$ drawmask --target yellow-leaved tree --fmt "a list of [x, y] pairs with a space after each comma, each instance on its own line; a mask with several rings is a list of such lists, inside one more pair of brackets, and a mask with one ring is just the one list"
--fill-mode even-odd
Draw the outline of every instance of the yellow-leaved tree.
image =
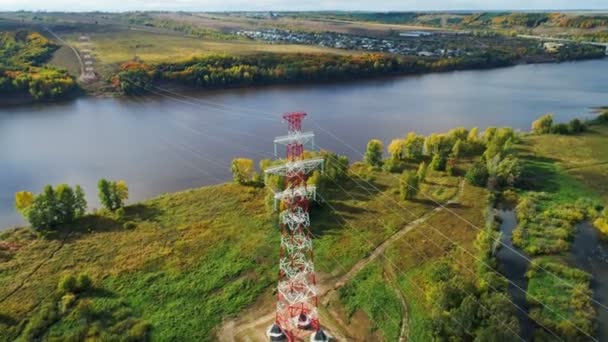
[[26, 191], [20, 191], [15, 194], [15, 206], [18, 211], [24, 216], [26, 216], [27, 209], [31, 206], [34, 200], [34, 195], [32, 192]]

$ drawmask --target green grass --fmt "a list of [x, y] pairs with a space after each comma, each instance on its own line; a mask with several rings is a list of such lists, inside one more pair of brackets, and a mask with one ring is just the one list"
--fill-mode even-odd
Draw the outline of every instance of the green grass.
[[591, 126], [591, 130], [584, 134], [568, 136], [560, 135], [549, 135], [529, 136], [524, 139], [524, 152], [533, 158], [540, 156], [545, 157], [534, 164], [538, 171], [535, 181], [539, 181], [544, 189], [551, 190], [559, 186], [560, 197], [573, 198], [580, 195], [588, 197], [599, 195], [604, 201], [608, 202], [608, 184], [605, 180], [608, 175], [608, 149], [606, 144], [608, 140], [608, 126]]
[[[0, 264], [0, 340], [13, 340], [21, 334], [32, 317], [53, 317], [35, 321], [38, 337], [63, 339], [87, 336], [101, 338], [104, 334], [140, 334], [149, 330], [152, 340], [181, 340], [195, 338], [202, 341], [213, 341], [214, 330], [224, 318], [235, 316], [262, 296], [270, 294], [276, 281], [279, 241], [277, 218], [266, 211], [264, 190], [232, 184], [224, 184], [165, 195], [127, 207], [125, 217], [119, 222], [110, 214], [93, 214], [74, 224], [60, 228], [56, 233], [40, 236], [27, 229], [19, 229], [3, 233], [0, 237], [2, 244], [17, 246], [16, 250], [4, 251]], [[363, 189], [353, 183], [345, 182], [340, 185], [355, 195], [355, 200], [338, 188], [330, 186], [326, 196], [338, 213], [326, 206], [315, 208], [312, 215], [317, 272], [331, 276], [340, 276], [387, 238], [415, 218], [411, 215], [385, 212], [385, 208], [400, 199], [396, 191], [397, 177], [375, 171], [369, 176], [375, 187]], [[62, 298], [54, 293], [62, 274], [86, 272], [93, 278], [95, 290], [94, 294], [78, 296], [71, 311], [60, 312]], [[430, 202], [420, 201], [401, 203], [418, 216], [432, 208]], [[72, 314], [76, 307], [85, 313]], [[456, 184], [457, 180], [453, 178], [447, 184]]]
[[[531, 255], [560, 253], [568, 251], [575, 232], [574, 225], [582, 220], [589, 219], [593, 220], [597, 214], [592, 208], [596, 205], [601, 205], [608, 193], [603, 190], [606, 186], [603, 173], [608, 170], [608, 152], [603, 147], [608, 140], [608, 131], [604, 127], [594, 126], [592, 131], [583, 134], [570, 136], [556, 135], [536, 135], [525, 137], [519, 148], [518, 155], [524, 160], [524, 172], [522, 178], [522, 189], [520, 197], [532, 199], [532, 211], [526, 214], [521, 207], [518, 213], [519, 225], [514, 233], [513, 240], [516, 245]], [[582, 203], [581, 199], [587, 199], [589, 203]]]
[[409, 325], [409, 332], [408, 339], [412, 341], [428, 341], [432, 340], [432, 328], [430, 322], [430, 311], [427, 306], [416, 281], [422, 277], [425, 273], [424, 268], [418, 268], [403, 274], [400, 280], [400, 285], [406, 297], [408, 305]]
[[533, 319], [549, 329], [556, 331], [568, 340], [578, 338], [585, 338], [586, 334], [593, 336], [596, 313], [591, 302], [591, 293], [590, 286], [591, 276], [585, 272], [567, 266], [558, 260], [549, 258], [541, 258], [534, 261], [527, 275], [529, 281], [527, 299], [531, 306], [530, 314]]
[[374, 262], [366, 267], [358, 273], [356, 277], [339, 290], [340, 301], [343, 303], [348, 315], [351, 316], [359, 309], [364, 311], [373, 323], [372, 329], [379, 329], [383, 334], [385, 341], [397, 341], [399, 337], [403, 312], [399, 300], [395, 291], [389, 284], [384, 275], [384, 269], [380, 263]]

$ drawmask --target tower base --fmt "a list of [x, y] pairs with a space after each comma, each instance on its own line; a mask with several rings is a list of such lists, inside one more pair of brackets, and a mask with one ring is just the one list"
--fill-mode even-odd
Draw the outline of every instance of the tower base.
[[267, 335], [269, 339], [269, 341], [274, 342], [282, 342], [287, 341], [287, 337], [277, 324], [275, 322], [267, 331]]

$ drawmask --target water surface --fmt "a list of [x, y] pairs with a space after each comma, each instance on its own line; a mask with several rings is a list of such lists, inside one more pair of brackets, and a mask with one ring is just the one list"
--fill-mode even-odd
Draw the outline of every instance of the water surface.
[[510, 126], [520, 129], [528, 129], [532, 120], [547, 112], [554, 112], [558, 121], [586, 115], [589, 107], [604, 105], [608, 102], [608, 59], [562, 64], [528, 65], [484, 71], [466, 71], [336, 84], [234, 90], [188, 94], [202, 101], [180, 98], [159, 97], [131, 99], [83, 98], [73, 102], [0, 109], [0, 228], [22, 222], [13, 208], [13, 194], [20, 190], [40, 191], [45, 184], [71, 183], [83, 185], [91, 207], [99, 206], [96, 196], [96, 182], [101, 177], [126, 180], [130, 186], [132, 200], [140, 200], [157, 194], [229, 180], [229, 163], [232, 158], [242, 156], [258, 159], [271, 156], [273, 136], [284, 134], [285, 126], [278, 119], [284, 111], [305, 110], [311, 115], [304, 128], [317, 131], [317, 145], [348, 155], [354, 160], [362, 157], [331, 136], [330, 132], [361, 152], [370, 138], [379, 138], [387, 142], [412, 130], [422, 133], [439, 132], [458, 126]]

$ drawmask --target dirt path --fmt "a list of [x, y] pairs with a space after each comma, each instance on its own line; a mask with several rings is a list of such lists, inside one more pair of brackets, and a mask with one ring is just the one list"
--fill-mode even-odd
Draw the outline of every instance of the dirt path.
[[[460, 180], [458, 193], [444, 205], [436, 207], [408, 224], [394, 234], [374, 249], [370, 255], [356, 263], [348, 272], [337, 279], [320, 279], [318, 287], [318, 297], [321, 298], [329, 296], [338, 289], [344, 286], [347, 282], [351, 280], [365, 267], [382, 255], [390, 245], [400, 239], [406, 234], [427, 221], [433, 216], [444, 210], [449, 205], [459, 202], [464, 190], [464, 180]], [[253, 310], [245, 314], [239, 319], [230, 320], [224, 323], [218, 331], [218, 337], [220, 342], [234, 342], [239, 335], [247, 331], [255, 331], [256, 338], [262, 338], [260, 342], [266, 339], [265, 335], [261, 335], [273, 321], [276, 314], [272, 311]], [[403, 295], [396, 285], [394, 285], [404, 311], [404, 316], [399, 341], [402, 342], [407, 341], [408, 326], [407, 304]], [[250, 336], [244, 341], [251, 341]]]
[[33, 268], [31, 272], [26, 275], [16, 287], [0, 299], [0, 304], [6, 300], [19, 291], [32, 276], [43, 266], [50, 260], [54, 257], [56, 253], [60, 251], [64, 246], [70, 234], [68, 232], [62, 240], [58, 247], [53, 250], [45, 259]]

